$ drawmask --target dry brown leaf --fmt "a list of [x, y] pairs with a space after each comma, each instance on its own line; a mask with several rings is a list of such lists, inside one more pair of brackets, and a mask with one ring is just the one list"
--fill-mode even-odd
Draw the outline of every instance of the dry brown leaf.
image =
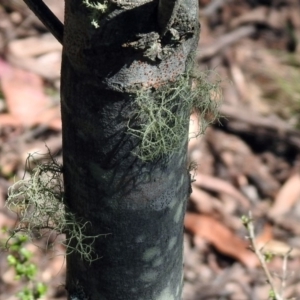
[[219, 130], [207, 130], [206, 137], [209, 144], [220, 159], [227, 168], [228, 175], [236, 178], [242, 174], [247, 176], [257, 187], [264, 196], [273, 196], [279, 187], [278, 183], [262, 163], [260, 159], [253, 153], [248, 145], [237, 136], [223, 132]]
[[34, 37], [30, 37], [11, 41], [8, 45], [8, 50], [11, 54], [20, 58], [24, 58], [28, 57], [39, 56], [43, 54], [58, 50], [61, 51], [62, 47], [59, 42], [55, 39], [53, 35], [48, 33]]
[[43, 85], [42, 81], [40, 77], [32, 73], [30, 73], [25, 71], [8, 66], [4, 72], [0, 68], [1, 84], [2, 90], [7, 104], [8, 110], [16, 119], [20, 120], [25, 126], [32, 125], [32, 123], [36, 118], [36, 117], [40, 115], [49, 104], [49, 100], [45, 95], [43, 91]]
[[275, 218], [283, 215], [289, 211], [293, 206], [296, 202], [300, 200], [300, 174], [296, 173], [289, 177], [289, 178], [284, 184], [279, 191], [276, 197], [273, 205], [270, 210], [268, 214], [270, 218]]
[[254, 253], [247, 249], [248, 243], [237, 236], [231, 231], [221, 223], [217, 220], [207, 215], [202, 215], [191, 213], [187, 213], [185, 217], [185, 228], [189, 231], [193, 233], [196, 237], [205, 239], [211, 243], [217, 250], [224, 254], [232, 257], [238, 260], [246, 266], [250, 268], [255, 268], [258, 264], [258, 260]]
[[190, 194], [190, 199], [193, 203], [195, 206], [197, 211], [206, 214], [212, 215], [216, 213], [216, 211], [218, 215], [223, 214], [222, 207], [222, 203], [212, 196], [206, 192], [193, 186], [191, 196]]
[[23, 58], [9, 54], [7, 56], [7, 60], [14, 66], [34, 73], [42, 77], [51, 81], [59, 79], [60, 75], [61, 63], [61, 51], [54, 51], [42, 55], [37, 57], [25, 57]]
[[241, 223], [239, 218], [227, 213], [222, 202], [218, 199], [212, 196], [206, 192], [200, 189], [193, 185], [192, 192], [190, 198], [191, 202], [194, 204], [196, 211], [202, 214], [206, 214], [217, 218], [222, 219], [222, 222], [231, 229], [236, 230], [240, 229], [243, 225]]
[[203, 174], [196, 173], [196, 175], [192, 178], [196, 181], [193, 184], [200, 188], [208, 189], [208, 190], [216, 192], [228, 194], [229, 195], [236, 199], [244, 208], [249, 208], [250, 206], [249, 200], [232, 185], [230, 183], [218, 178], [211, 176]]
[[[20, 69], [14, 68], [9, 65], [2, 60], [0, 60], [0, 70], [1, 86], [6, 102], [9, 113], [15, 120], [14, 122], [30, 127], [39, 124], [50, 125], [54, 120], [59, 118], [59, 108], [54, 109], [56, 113], [53, 113], [53, 109], [49, 110], [49, 105], [51, 105], [50, 99], [46, 96], [44, 92], [42, 79], [37, 75]], [[56, 128], [52, 128], [56, 130], [58, 126], [55, 124]], [[51, 117], [48, 117], [50, 113]], [[3, 118], [2, 123], [3, 125]]]

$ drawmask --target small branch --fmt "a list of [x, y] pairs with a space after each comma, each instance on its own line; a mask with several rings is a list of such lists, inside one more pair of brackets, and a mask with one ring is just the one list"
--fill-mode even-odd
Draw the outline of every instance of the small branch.
[[249, 233], [249, 239], [253, 250], [258, 258], [260, 262], [264, 272], [267, 278], [267, 281], [271, 288], [272, 292], [274, 296], [273, 300], [284, 300], [281, 294], [278, 293], [274, 284], [273, 278], [268, 268], [264, 257], [257, 245], [255, 241], [254, 224], [253, 226], [252, 214], [250, 211], [248, 217], [244, 217], [242, 221]]
[[290, 254], [292, 250], [292, 248], [284, 255], [283, 259], [282, 272], [282, 278], [281, 283], [280, 294], [283, 298], [283, 293], [286, 285], [287, 275], [287, 261]]
[[45, 26], [62, 45], [63, 43], [63, 35], [64, 27], [62, 23], [60, 21], [44, 3], [42, 0], [23, 0], [26, 4]]

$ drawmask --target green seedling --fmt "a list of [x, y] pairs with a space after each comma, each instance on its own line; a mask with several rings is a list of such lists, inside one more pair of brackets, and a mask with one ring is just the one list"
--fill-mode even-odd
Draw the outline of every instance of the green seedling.
[[26, 282], [26, 286], [19, 292], [17, 294], [18, 299], [23, 300], [32, 300], [39, 299], [45, 295], [47, 291], [47, 288], [45, 284], [36, 280], [37, 272], [37, 267], [31, 260], [33, 253], [24, 247], [29, 240], [27, 236], [19, 234], [17, 234], [8, 241], [8, 246], [10, 253], [7, 257], [8, 264], [14, 269], [15, 273], [15, 280]]

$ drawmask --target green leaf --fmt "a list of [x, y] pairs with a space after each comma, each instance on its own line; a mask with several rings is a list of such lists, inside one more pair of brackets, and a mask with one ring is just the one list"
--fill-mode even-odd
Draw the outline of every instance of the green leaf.
[[35, 294], [36, 299], [37, 299], [41, 297], [46, 294], [47, 290], [47, 286], [44, 283], [38, 282], [36, 288], [36, 296]]
[[31, 279], [36, 275], [37, 269], [36, 265], [35, 265], [31, 263], [31, 264], [28, 265], [26, 269], [26, 276], [30, 279]]
[[30, 259], [32, 256], [32, 252], [31, 252], [25, 248], [21, 248], [20, 251], [21, 255], [22, 254], [26, 261]]
[[274, 254], [269, 251], [268, 251], [264, 253], [264, 259], [267, 263], [272, 262], [270, 261], [274, 258]]
[[24, 243], [28, 241], [28, 237], [25, 235], [18, 235], [18, 239], [20, 243]]
[[8, 255], [7, 258], [7, 260], [10, 266], [15, 266], [16, 265], [18, 261], [17, 261], [16, 257], [15, 257], [12, 255]]
[[24, 289], [17, 294], [17, 297], [21, 300], [35, 300], [34, 296], [31, 289], [30, 289], [26, 287]]
[[26, 274], [26, 266], [22, 263], [18, 262], [15, 267], [15, 268], [17, 275], [22, 276]]
[[274, 291], [275, 290], [270, 290], [269, 293], [269, 299], [274, 300], [278, 299], [276, 297], [276, 295]]
[[13, 252], [19, 252], [19, 251], [21, 247], [21, 245], [17, 244], [13, 244], [10, 246], [10, 250]]

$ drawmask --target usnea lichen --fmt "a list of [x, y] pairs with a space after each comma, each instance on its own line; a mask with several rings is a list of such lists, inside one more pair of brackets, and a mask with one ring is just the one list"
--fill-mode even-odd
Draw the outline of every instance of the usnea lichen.
[[218, 108], [221, 102], [221, 96], [220, 79], [212, 83], [208, 80], [210, 73], [190, 74], [185, 74], [179, 77], [175, 83], [169, 84], [155, 91], [149, 90], [143, 90], [139, 91], [134, 95], [133, 108], [134, 112], [128, 123], [128, 133], [136, 137], [141, 141], [135, 153], [142, 161], [151, 161], [168, 154], [178, 151], [181, 147], [186, 135], [189, 121], [189, 115], [194, 112], [198, 115], [199, 125], [200, 130], [196, 133], [194, 137], [203, 134], [208, 125], [218, 118]]
[[82, 259], [89, 261], [96, 259], [93, 252], [93, 244], [100, 235], [94, 236], [86, 236], [85, 231], [89, 223], [78, 218], [68, 210], [63, 200], [62, 167], [53, 159], [49, 162], [41, 164], [37, 164], [29, 174], [29, 178], [20, 180], [10, 187], [8, 193], [8, 198], [6, 204], [9, 210], [18, 213], [19, 221], [16, 227], [11, 233], [11, 237], [20, 232], [26, 235], [32, 239], [40, 238], [44, 236], [50, 237], [62, 234], [66, 234], [67, 238], [64, 243], [66, 246], [66, 253], [69, 254], [73, 252], [80, 254]]
[[83, 4], [91, 11], [91, 23], [95, 28], [99, 28], [100, 27], [99, 22], [103, 16], [105, 16], [108, 10], [109, 2], [108, 0], [103, 0], [100, 2], [95, 1], [91, 0], [83, 0]]

